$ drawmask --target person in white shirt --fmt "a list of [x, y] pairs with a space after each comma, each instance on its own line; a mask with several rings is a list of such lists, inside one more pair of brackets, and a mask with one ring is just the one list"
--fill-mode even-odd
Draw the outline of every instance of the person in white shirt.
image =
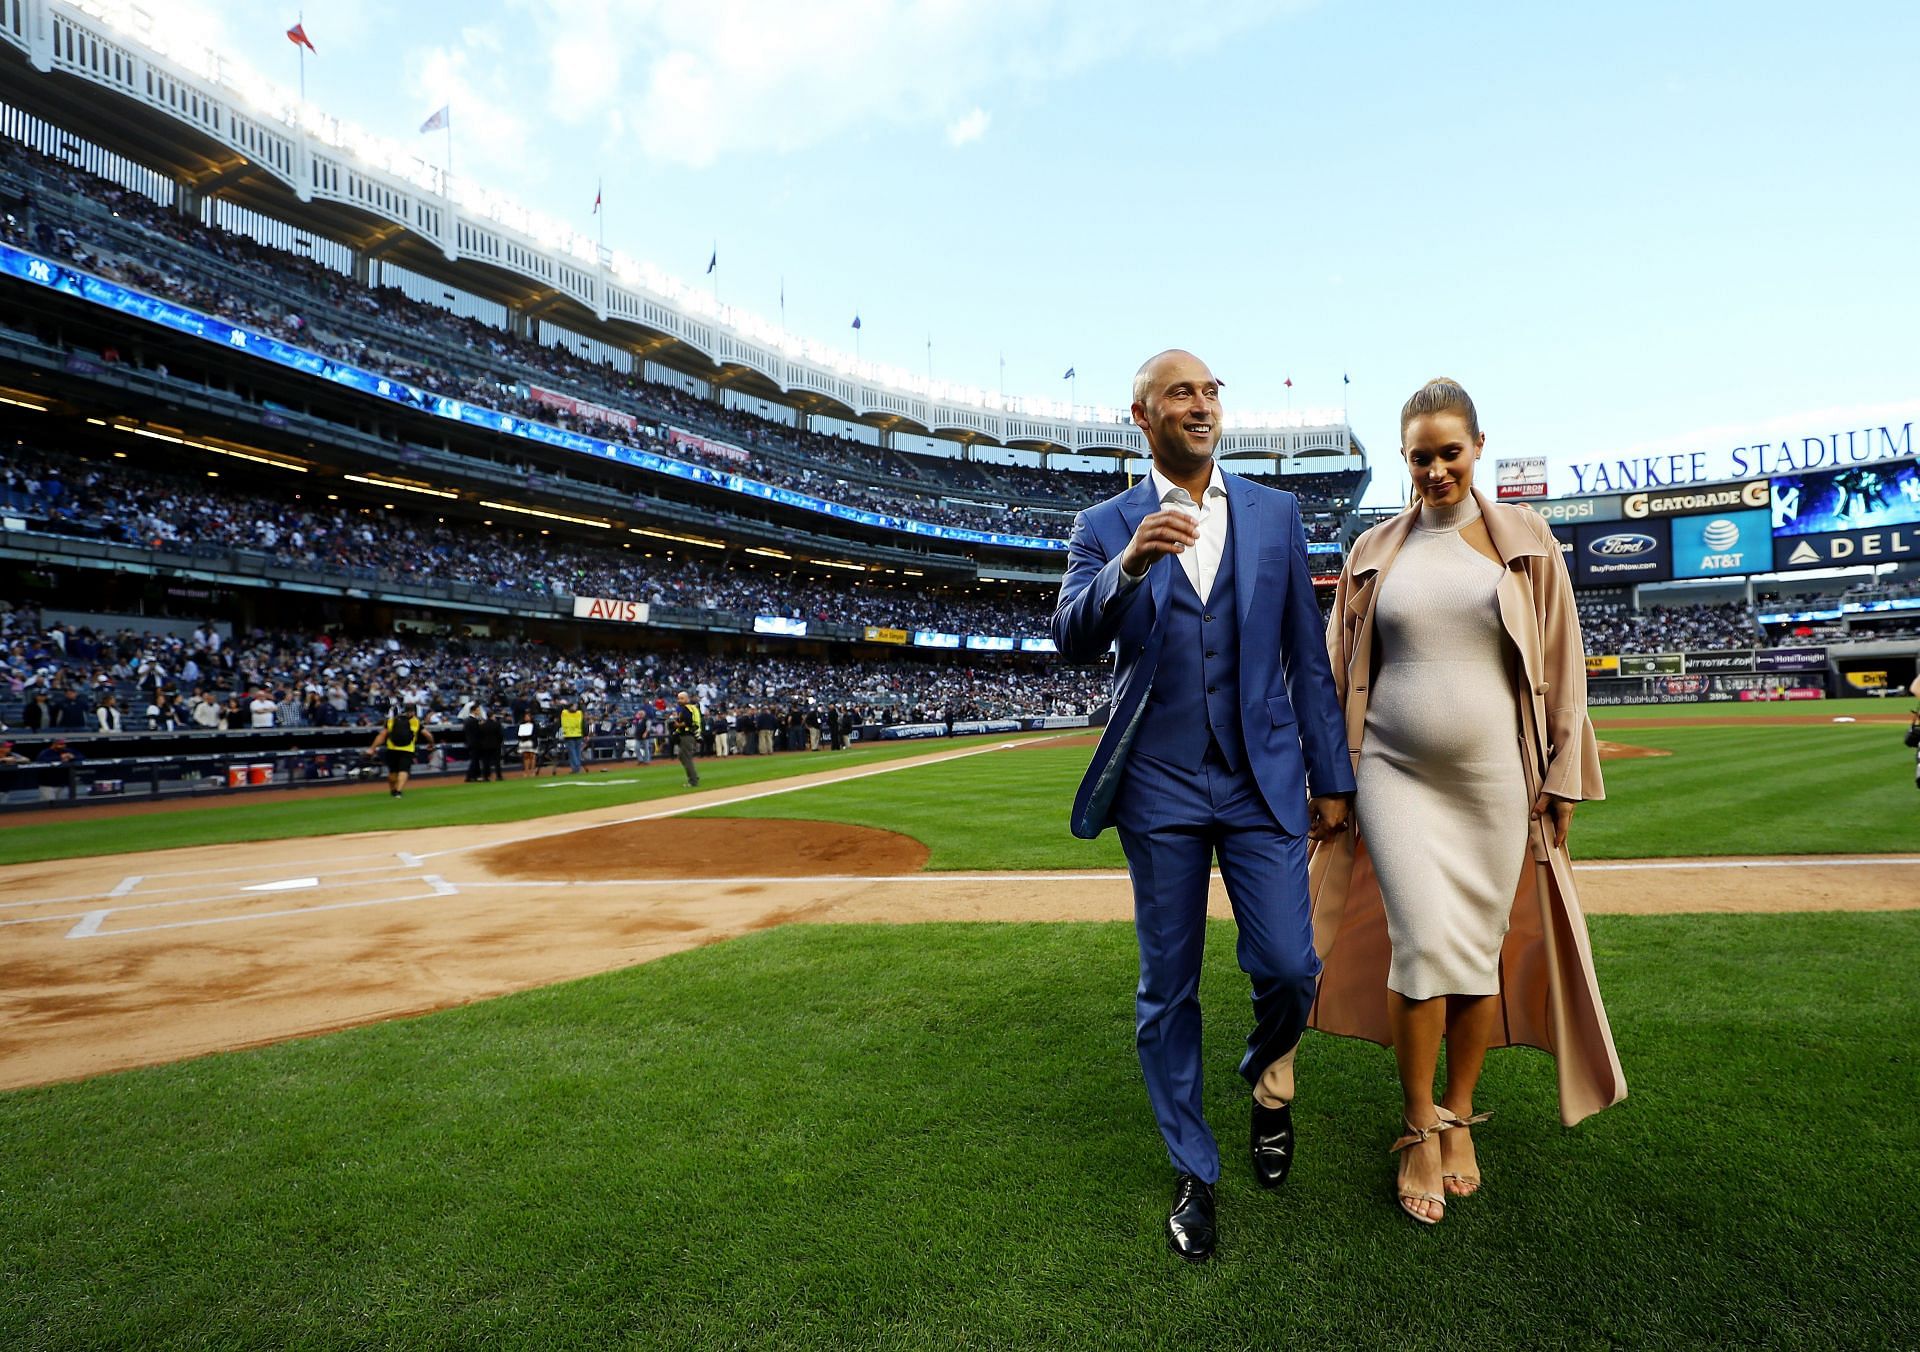
[[193, 705], [191, 711], [192, 722], [198, 728], [205, 730], [215, 730], [219, 726], [221, 707], [217, 699], [209, 693], [203, 692]]
[[274, 725], [278, 704], [264, 691], [258, 691], [249, 705], [250, 721], [253, 728], [270, 728]]
[[117, 734], [122, 731], [122, 712], [115, 697], [110, 693], [96, 710], [96, 721], [100, 733]]

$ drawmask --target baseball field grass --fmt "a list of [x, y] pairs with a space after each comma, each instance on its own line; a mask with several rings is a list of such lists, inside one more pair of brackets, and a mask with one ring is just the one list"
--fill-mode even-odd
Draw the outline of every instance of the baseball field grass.
[[[133, 852], [173, 847], [522, 820], [595, 807], [655, 801], [684, 793], [679, 763], [669, 758], [645, 766], [525, 779], [516, 772], [500, 783], [418, 786], [396, 801], [386, 793], [383, 782], [325, 790], [328, 796], [284, 796], [265, 790], [257, 800], [211, 797], [197, 810], [36, 822], [30, 830], [0, 830], [0, 864]], [[742, 786], [790, 776], [1019, 740], [1004, 734], [929, 742], [904, 740], [853, 746], [845, 751], [701, 760], [702, 789]]]
[[[1902, 728], [1881, 723], [1756, 727], [1664, 727], [1609, 731], [1607, 739], [1671, 752], [1669, 756], [1608, 761], [1603, 769], [1608, 798], [1577, 808], [1572, 839], [1576, 859], [1904, 851], [1920, 850], [1920, 795], [1913, 790], [1912, 753], [1901, 745]], [[1068, 807], [1091, 752], [1085, 747], [1051, 748], [1043, 744], [1018, 751], [807, 789], [772, 799], [713, 809], [707, 815], [822, 819], [903, 831], [930, 846], [930, 869], [1020, 869], [1124, 867], [1120, 846], [1113, 831], [1090, 843], [1066, 833]]]
[[1390, 1200], [1397, 1097], [1391, 1056], [1373, 1045], [1311, 1035], [1302, 1054], [1300, 1165], [1281, 1194], [1260, 1193], [1243, 1163], [1246, 1091], [1231, 1073], [1247, 1005], [1228, 926], [1214, 925], [1205, 974], [1209, 1112], [1223, 1143], [1222, 1248], [1215, 1264], [1191, 1270], [1165, 1253], [1159, 1233], [1170, 1179], [1139, 1084], [1130, 1037], [1134, 942], [1127, 924], [790, 928], [444, 1014], [0, 1097], [0, 1345], [12, 1347], [1125, 1347], [1910, 1347], [1920, 1305], [1920, 1228], [1911, 1223], [1920, 1137], [1920, 1007], [1912, 998], [1920, 914], [1596, 918], [1593, 943], [1633, 1097], [1570, 1132], [1557, 1125], [1550, 1060], [1522, 1049], [1491, 1056], [1480, 1103], [1497, 1114], [1477, 1135], [1488, 1184], [1435, 1231], [1413, 1226]]

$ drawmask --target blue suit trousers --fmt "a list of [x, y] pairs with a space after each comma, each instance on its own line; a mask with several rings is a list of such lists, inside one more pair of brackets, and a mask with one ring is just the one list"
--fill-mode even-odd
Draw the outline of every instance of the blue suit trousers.
[[1305, 838], [1280, 828], [1250, 773], [1230, 770], [1216, 748], [1210, 748], [1199, 768], [1188, 769], [1133, 751], [1114, 803], [1114, 817], [1133, 884], [1141, 972], [1136, 1001], [1137, 1048], [1155, 1117], [1175, 1169], [1214, 1183], [1220, 1172], [1219, 1151], [1203, 1114], [1199, 989], [1211, 868], [1216, 855], [1238, 928], [1237, 962], [1252, 980], [1254, 1025], [1239, 1070], [1250, 1083], [1297, 1043], [1305, 1028], [1321, 968], [1312, 942]]

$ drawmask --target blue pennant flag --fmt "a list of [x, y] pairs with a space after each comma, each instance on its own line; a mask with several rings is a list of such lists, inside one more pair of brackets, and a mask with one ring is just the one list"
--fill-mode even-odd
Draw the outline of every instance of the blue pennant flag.
[[858, 331], [862, 326], [860, 316], [856, 313], [852, 321], [851, 328]]
[[706, 272], [710, 274], [715, 271], [717, 264], [717, 244], [710, 257], [710, 261]]
[[1076, 368], [1070, 367], [1063, 375], [1062, 380], [1068, 380], [1075, 378], [1076, 372]]
[[1343, 385], [1350, 384], [1350, 377], [1343, 372]]

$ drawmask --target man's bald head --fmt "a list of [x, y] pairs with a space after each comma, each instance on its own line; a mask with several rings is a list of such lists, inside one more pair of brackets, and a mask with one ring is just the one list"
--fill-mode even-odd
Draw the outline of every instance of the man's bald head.
[[1136, 372], [1133, 392], [1132, 419], [1145, 435], [1156, 464], [1164, 471], [1194, 472], [1210, 461], [1220, 435], [1221, 409], [1219, 397], [1220, 384], [1203, 360], [1183, 349], [1168, 349], [1148, 359]]
[[1132, 403], [1145, 404], [1149, 395], [1164, 383], [1163, 378], [1171, 368], [1189, 366], [1196, 367], [1211, 378], [1205, 363], [1190, 352], [1182, 349], [1167, 349], [1147, 359], [1137, 370], [1133, 382]]

